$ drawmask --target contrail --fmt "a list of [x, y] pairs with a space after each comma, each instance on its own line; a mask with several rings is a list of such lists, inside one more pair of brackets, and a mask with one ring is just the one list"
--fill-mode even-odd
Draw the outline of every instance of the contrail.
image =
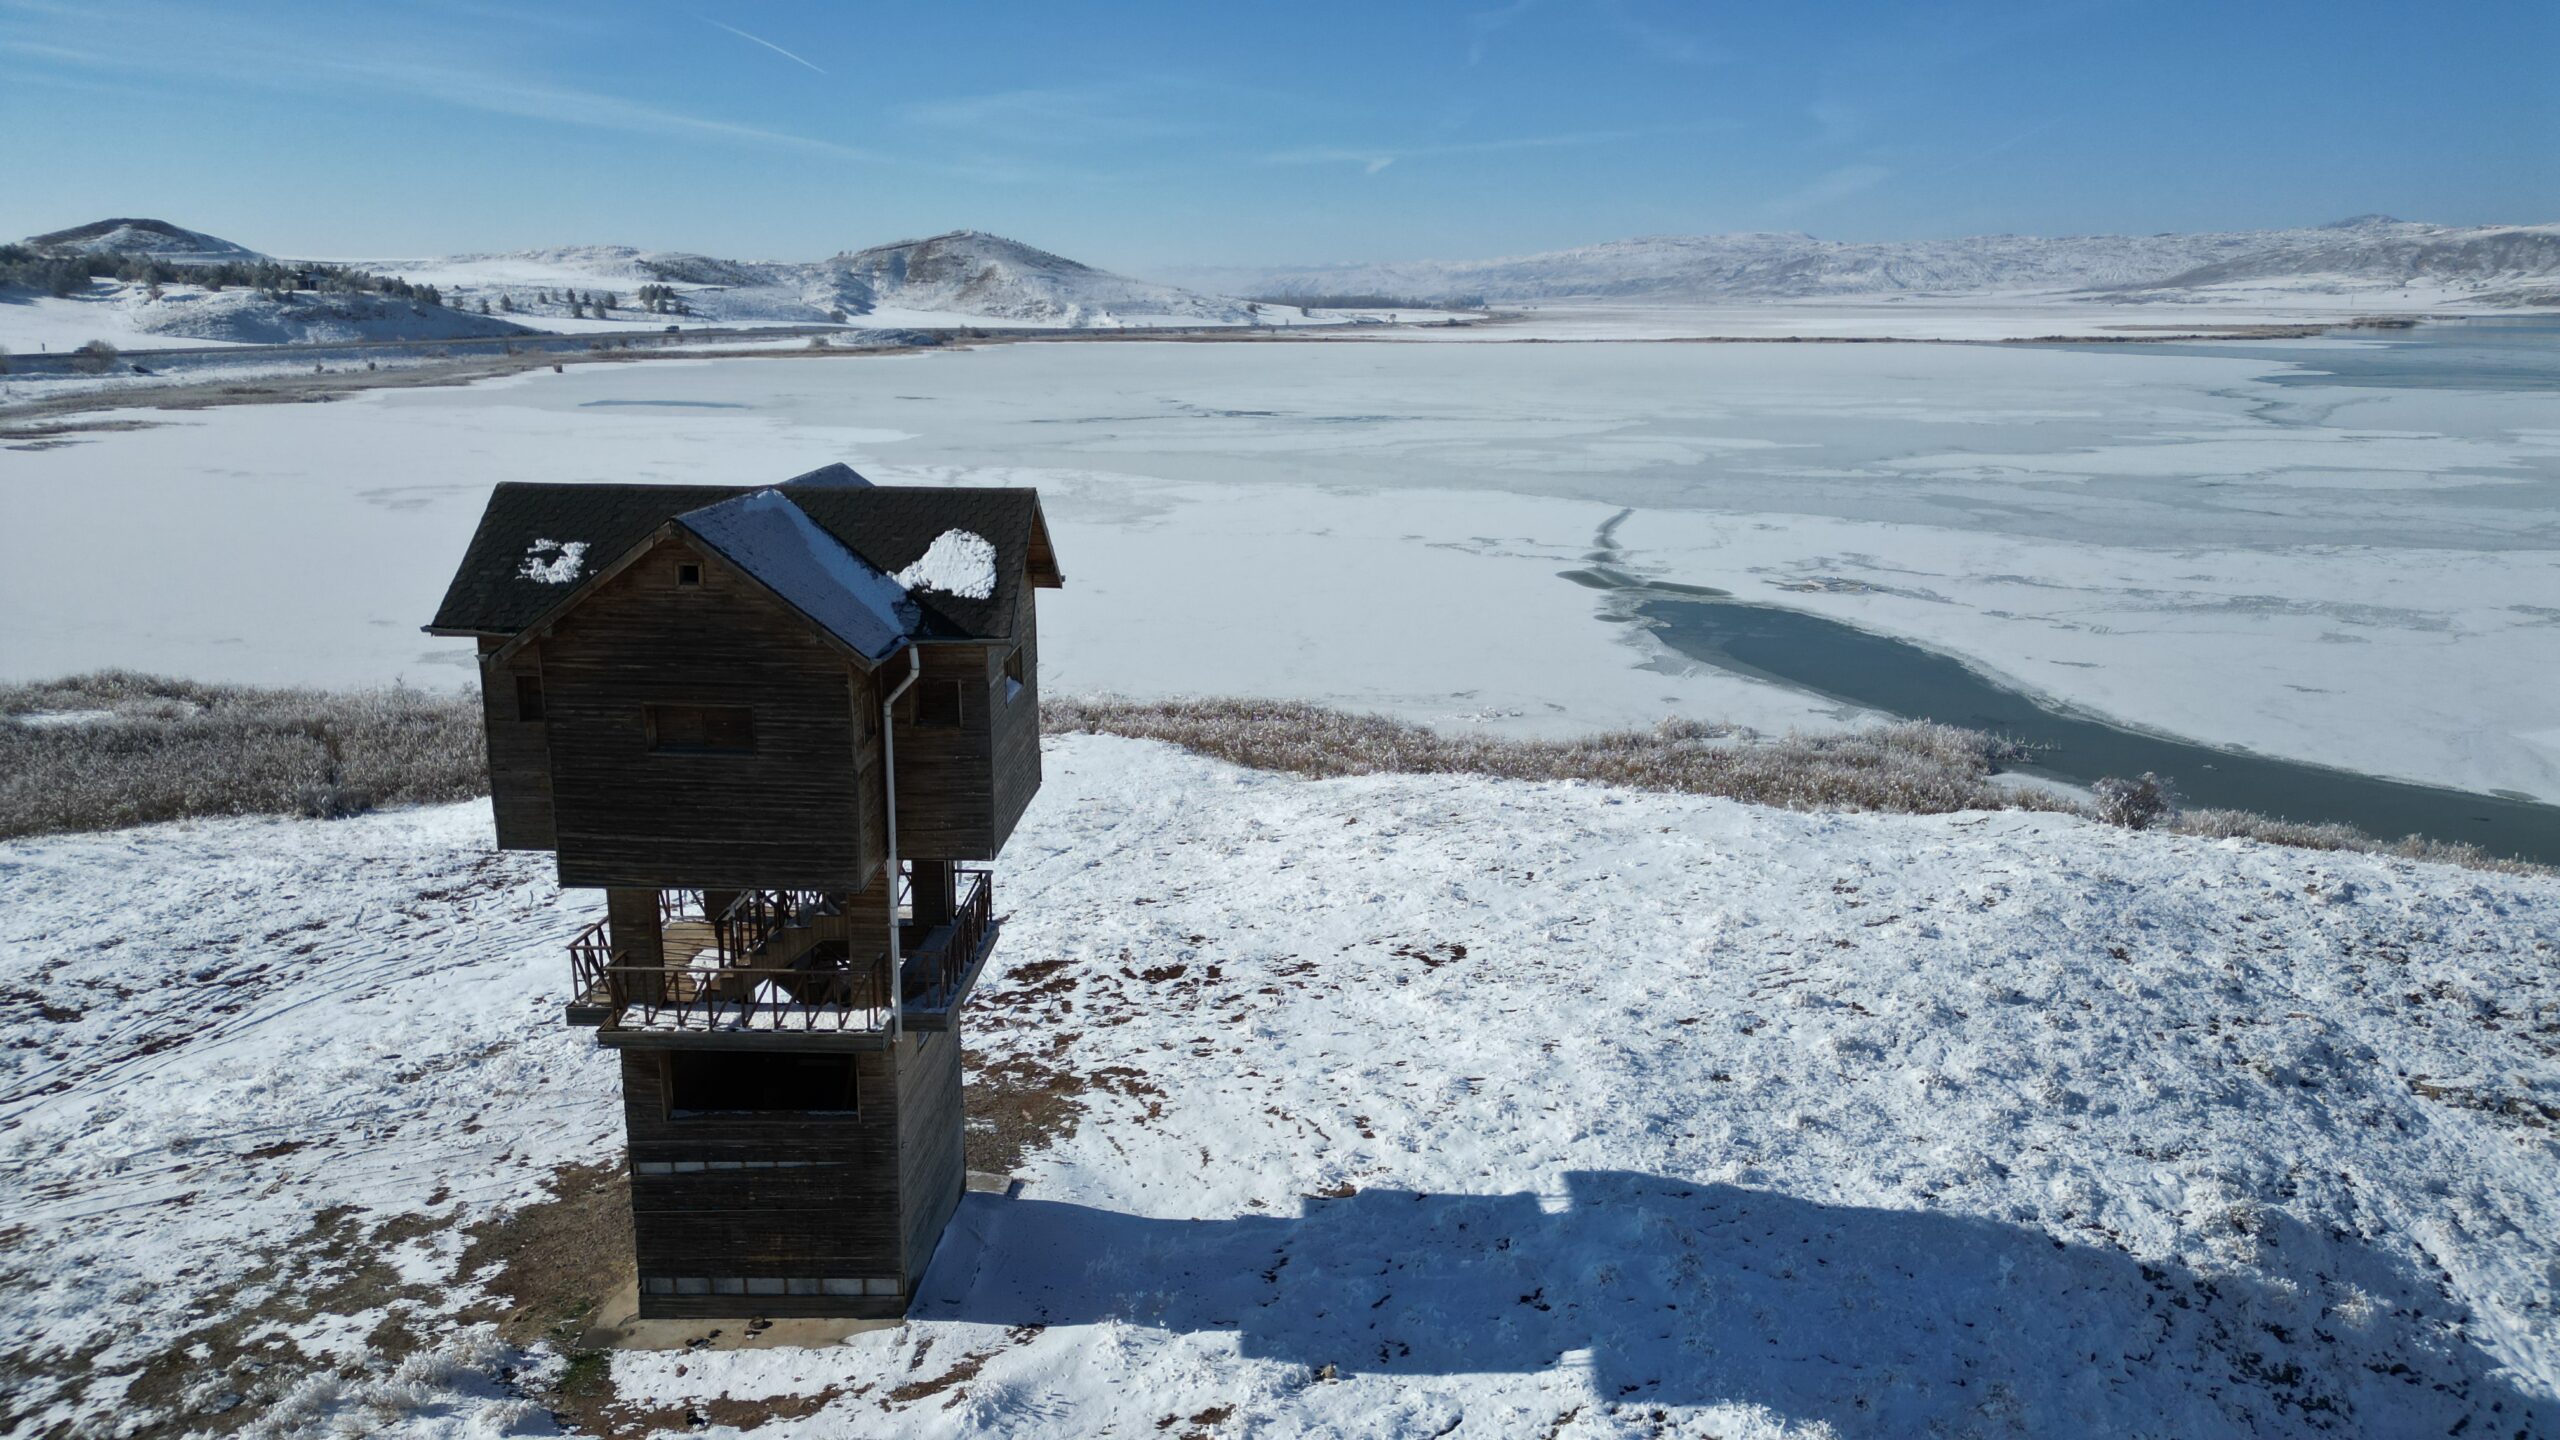
[[768, 40], [724, 23], [697, 15], [696, 19], [775, 52], [800, 65], [822, 75], [828, 74], [824, 70], [794, 53]]

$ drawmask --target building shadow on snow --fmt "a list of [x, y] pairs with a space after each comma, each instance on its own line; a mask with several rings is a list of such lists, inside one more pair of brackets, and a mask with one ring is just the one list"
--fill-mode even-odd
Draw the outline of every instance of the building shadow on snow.
[[2163, 1434], [2560, 1435], [2560, 1404], [2523, 1390], [2468, 1338], [2469, 1317], [2437, 1287], [2360, 1242], [2271, 1215], [2231, 1232], [2256, 1258], [2230, 1275], [2141, 1263], [2115, 1250], [2060, 1242], [2040, 1230], [1971, 1218], [1813, 1203], [1783, 1194], [1619, 1172], [1574, 1172], [1560, 1207], [1532, 1195], [1443, 1195], [1381, 1190], [1305, 1202], [1299, 1216], [1200, 1221], [1148, 1219], [1062, 1202], [969, 1195], [918, 1294], [913, 1316], [1008, 1325], [1121, 1322], [1181, 1333], [1234, 1331], [1245, 1355], [1357, 1376], [1426, 1377], [1584, 1368], [1599, 1399], [1631, 1405], [1749, 1405], [1855, 1437], [1921, 1434]]

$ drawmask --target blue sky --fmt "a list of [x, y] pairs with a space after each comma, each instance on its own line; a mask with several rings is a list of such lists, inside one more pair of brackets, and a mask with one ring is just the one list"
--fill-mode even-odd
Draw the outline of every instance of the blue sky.
[[1647, 234], [1783, 228], [1843, 239], [2280, 227], [2374, 211], [2449, 222], [2560, 221], [2560, 0], [1977, 4], [1669, 4], [1646, 0], [1480, 0], [1476, 3], [699, 3], [136, 3], [132, 0], [0, 0], [0, 234], [26, 234], [113, 214], [155, 215], [278, 253], [383, 258], [593, 240], [792, 260], [955, 227], [987, 228], [1114, 268], [1488, 256]]

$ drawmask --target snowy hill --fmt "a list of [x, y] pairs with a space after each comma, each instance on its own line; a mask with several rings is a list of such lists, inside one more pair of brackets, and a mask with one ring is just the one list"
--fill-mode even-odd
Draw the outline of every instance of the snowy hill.
[[[573, 1366], [547, 1313], [521, 1325], [487, 1225], [619, 1155], [623, 1124], [612, 1056], [560, 1022], [565, 943], [601, 900], [553, 885], [547, 856], [493, 853], [484, 803], [321, 821], [221, 820], [0, 845], [0, 1260], [16, 1279], [0, 1336], [28, 1433], [253, 1428], [258, 1435], [550, 1433], [554, 1409], [633, 1433], [1470, 1436], [2546, 1435], [2560, 1432], [2560, 1060], [2560, 881], [2115, 830], [2055, 815], [1807, 815], [1697, 798], [1441, 775], [1306, 781], [1235, 769], [1146, 742], [1072, 735], [1046, 746], [1047, 782], [998, 871], [1005, 933], [968, 1023], [973, 1097], [1029, 1095], [1054, 1138], [1019, 1161], [1023, 1194], [967, 1196], [906, 1325], [831, 1343], [592, 1353]], [[620, 1242], [541, 1229], [543, 1267], [571, 1272]]]
[[231, 289], [219, 292], [173, 291], [155, 302], [137, 294], [124, 298], [124, 317], [141, 333], [178, 340], [252, 344], [335, 343], [362, 340], [418, 340], [493, 337], [531, 333], [528, 327], [446, 306], [432, 306], [395, 296], [370, 293], [290, 293], [277, 298], [249, 290]]
[[23, 243], [35, 249], [146, 256], [177, 265], [260, 261], [269, 257], [236, 243], [150, 218], [111, 218], [27, 238]]
[[681, 292], [688, 315], [715, 323], [818, 323], [860, 319], [883, 324], [988, 323], [1053, 326], [1184, 323], [1245, 324], [1253, 318], [1242, 303], [1123, 277], [1000, 236], [962, 231], [838, 254], [822, 262], [757, 262], [623, 246], [568, 246], [434, 259], [361, 261], [362, 266], [437, 285], [466, 302], [502, 293], [524, 313], [555, 318], [537, 293], [567, 287], [582, 293], [606, 289], [625, 297], [641, 284], [666, 284]]
[[[855, 324], [889, 329], [985, 325], [1046, 328], [1253, 324], [1258, 318], [1246, 303], [1135, 280], [982, 231], [959, 232], [846, 252], [818, 262], [747, 261], [622, 245], [568, 245], [428, 258], [328, 260], [440, 291], [447, 302], [441, 309], [379, 296], [299, 295], [280, 302], [237, 289], [213, 293], [175, 280], [154, 300], [142, 284], [103, 279], [68, 297], [0, 291], [0, 347], [69, 349], [94, 338], [135, 350], [180, 344], [337, 342], [353, 339], [448, 339], [539, 332], [608, 334], [662, 326]], [[30, 238], [37, 249], [148, 256], [177, 267], [270, 259], [245, 247], [156, 220], [110, 219]], [[1319, 317], [1295, 314], [1261, 317], [1263, 323], [1306, 323]], [[652, 306], [639, 299], [642, 286], [669, 291]]]
[[1189, 318], [1220, 323], [1244, 323], [1250, 318], [1240, 303], [1121, 277], [1006, 238], [975, 231], [960, 231], [842, 254], [824, 263], [823, 270], [848, 282], [840, 294], [868, 293], [871, 306], [890, 305], [912, 310], [949, 311], [1001, 319], [1084, 323], [1115, 314]]
[[1637, 238], [1541, 254], [1492, 260], [1196, 272], [1230, 290], [1261, 295], [1371, 293], [1425, 297], [1478, 296], [1497, 302], [1576, 298], [1700, 301], [1857, 295], [2190, 290], [2239, 283], [2329, 283], [2375, 288], [2422, 280], [2438, 285], [2489, 288], [2560, 282], [2560, 225], [2449, 228], [2376, 216], [2316, 229], [2142, 236], [1982, 236], [1945, 240], [1868, 243], [1833, 242], [1794, 232]]

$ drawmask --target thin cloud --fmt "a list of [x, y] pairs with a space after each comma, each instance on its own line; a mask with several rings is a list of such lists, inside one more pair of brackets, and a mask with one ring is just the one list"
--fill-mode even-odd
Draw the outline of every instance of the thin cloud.
[[762, 37], [705, 16], [697, 15], [693, 18], [771, 51], [801, 66], [823, 76], [828, 73], [811, 62], [791, 51]]
[[[1161, 94], [1133, 95], [1128, 87], [1024, 89], [913, 102], [896, 111], [902, 123], [1012, 146], [1062, 146], [1163, 138], [1195, 133], [1197, 126], [1148, 112], [1148, 107], [1164, 98]], [[1143, 88], [1156, 91], [1181, 88], [1160, 83]]]
[[1953, 161], [1920, 177], [1925, 180], [1933, 180], [1968, 169], [2044, 134], [2061, 125], [2063, 117], [2055, 116], [2017, 132], [1989, 146]]
[[1654, 59], [1691, 66], [1719, 61], [1724, 57], [1705, 42], [1690, 34], [1653, 23], [1631, 13], [1620, 0], [1601, 0], [1599, 11], [1611, 30], [1631, 41]]
[[0, 49], [98, 70], [182, 75], [275, 90], [351, 85], [396, 92], [465, 109], [634, 134], [715, 139], [868, 162], [905, 163], [896, 158], [818, 138], [673, 110], [613, 95], [428, 64], [352, 60], [315, 56], [296, 66], [246, 52], [164, 49], [111, 55], [36, 42], [0, 41]]
[[1707, 125], [1604, 130], [1402, 146], [1318, 146], [1279, 151], [1261, 157], [1262, 163], [1272, 165], [1314, 165], [1347, 164], [1360, 166], [1364, 174], [1375, 175], [1401, 160], [1602, 145], [1667, 133], [1701, 130]]
[[1820, 208], [1863, 192], [1888, 179], [1894, 173], [1886, 167], [1870, 164], [1856, 164], [1835, 169], [1762, 207], [1767, 214], [1784, 217]]
[[1513, 0], [1509, 4], [1490, 10], [1472, 13], [1467, 18], [1469, 41], [1465, 63], [1471, 67], [1479, 64], [1485, 56], [1491, 37], [1535, 8], [1541, 0]]
[[1866, 117], [1861, 109], [1842, 101], [1826, 99], [1818, 101], [1807, 107], [1807, 114], [1817, 128], [1816, 144], [1842, 144], [1855, 140], [1863, 131]]
[[369, 82], [383, 83], [419, 97], [487, 112], [631, 133], [714, 138], [866, 161], [886, 159], [876, 153], [818, 138], [675, 111], [593, 91], [537, 85], [437, 66], [323, 61], [326, 70]]

